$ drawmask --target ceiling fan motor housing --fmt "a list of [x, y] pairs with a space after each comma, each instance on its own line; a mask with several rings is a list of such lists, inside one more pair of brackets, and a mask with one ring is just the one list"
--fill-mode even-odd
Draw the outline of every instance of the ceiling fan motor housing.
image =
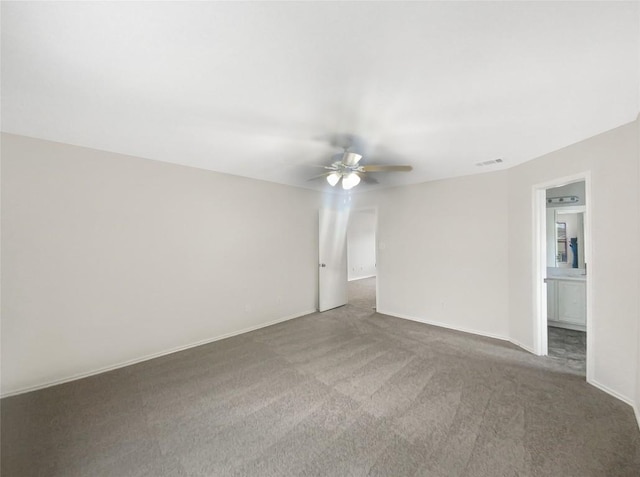
[[343, 155], [342, 162], [347, 165], [354, 165], [354, 166], [361, 160], [363, 156], [359, 154], [352, 152], [345, 151]]

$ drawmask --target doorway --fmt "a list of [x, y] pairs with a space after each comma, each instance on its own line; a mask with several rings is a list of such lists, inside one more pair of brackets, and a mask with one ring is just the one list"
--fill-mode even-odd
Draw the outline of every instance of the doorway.
[[575, 176], [562, 178], [534, 187], [536, 246], [535, 289], [535, 327], [536, 335], [535, 354], [548, 356], [564, 365], [572, 373], [584, 375], [590, 380], [592, 369], [592, 322], [590, 302], [591, 297], [590, 288], [592, 275], [590, 221], [590, 174], [586, 172]]
[[353, 210], [350, 215], [347, 231], [347, 248], [348, 282], [347, 288], [348, 304], [362, 311], [372, 312], [376, 310], [377, 284], [377, 263], [376, 252], [377, 210], [373, 208]]

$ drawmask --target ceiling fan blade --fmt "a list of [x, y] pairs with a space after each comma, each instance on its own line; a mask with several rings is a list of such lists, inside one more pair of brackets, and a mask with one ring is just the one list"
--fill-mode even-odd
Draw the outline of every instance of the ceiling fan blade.
[[409, 165], [366, 165], [361, 167], [363, 172], [383, 172], [404, 171], [411, 171], [413, 168]]
[[359, 173], [358, 175], [361, 177], [362, 181], [362, 182], [370, 184], [378, 184], [379, 182], [378, 180], [373, 177], [369, 176], [366, 174]]
[[328, 172], [316, 176], [310, 177], [312, 178], [307, 179], [307, 181], [312, 181], [320, 179], [325, 178], [331, 174], [332, 174], [332, 172]]

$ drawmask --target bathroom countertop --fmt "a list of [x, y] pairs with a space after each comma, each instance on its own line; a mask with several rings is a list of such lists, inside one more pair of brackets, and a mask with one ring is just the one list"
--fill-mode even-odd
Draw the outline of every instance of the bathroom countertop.
[[550, 276], [545, 279], [546, 280], [552, 280], [571, 281], [576, 281], [585, 282], [586, 280], [586, 275], [583, 275], [579, 276]]

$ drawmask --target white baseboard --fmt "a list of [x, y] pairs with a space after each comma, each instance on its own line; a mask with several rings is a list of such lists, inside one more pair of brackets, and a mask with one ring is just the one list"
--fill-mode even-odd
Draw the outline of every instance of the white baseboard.
[[42, 389], [88, 377], [146, 361], [192, 348], [260, 329], [316, 312], [315, 309], [286, 316], [269, 322], [210, 338], [151, 354], [129, 360], [112, 365], [103, 367], [52, 381], [7, 392], [0, 395], [0, 399]]
[[349, 278], [348, 281], [354, 281], [369, 278], [376, 277], [376, 275], [374, 274], [372, 275], [368, 275], [360, 276], [352, 278]]
[[[635, 408], [635, 404], [633, 400], [623, 395], [592, 379], [593, 380], [587, 380], [587, 383], [601, 390], [625, 403], [629, 404], [634, 410], [636, 414], [636, 418], [638, 418], [638, 414]], [[640, 420], [639, 423], [640, 426]]]
[[454, 330], [477, 335], [501, 340], [505, 341], [509, 341], [509, 339], [501, 335], [494, 334], [468, 328], [425, 319], [416, 317], [377, 309], [378, 313], [403, 319], [414, 321], [443, 328]]
[[513, 339], [509, 339], [510, 342], [516, 346], [517, 346], [523, 349], [532, 354], [537, 355], [537, 354], [532, 347], [530, 347], [518, 341]]

